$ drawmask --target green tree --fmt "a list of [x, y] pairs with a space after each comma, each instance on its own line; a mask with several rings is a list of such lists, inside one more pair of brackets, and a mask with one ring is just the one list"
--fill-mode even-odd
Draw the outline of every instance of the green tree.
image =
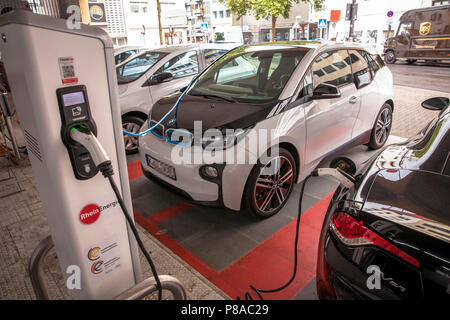
[[293, 5], [302, 2], [313, 4], [316, 10], [320, 10], [324, 0], [219, 0], [229, 8], [232, 13], [238, 17], [238, 19], [247, 14], [253, 14], [257, 20], [262, 19], [271, 20], [271, 40], [275, 42], [275, 34], [276, 22], [279, 17], [289, 18], [289, 14]]

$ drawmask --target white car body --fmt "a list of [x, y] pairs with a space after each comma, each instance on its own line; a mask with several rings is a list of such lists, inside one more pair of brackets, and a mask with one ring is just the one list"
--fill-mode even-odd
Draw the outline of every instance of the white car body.
[[[393, 83], [391, 71], [383, 64], [373, 75], [372, 82], [358, 89], [354, 84], [347, 84], [340, 88], [341, 98], [312, 100], [307, 103], [300, 103], [296, 107], [294, 99], [298, 95], [306, 73], [317, 58], [326, 52], [337, 50], [364, 50], [370, 54], [376, 54], [371, 48], [352, 43], [348, 44], [335, 42], [316, 45], [297, 45], [301, 47], [309, 47], [310, 49], [296, 67], [287, 83], [282, 90], [278, 100], [294, 105], [285, 111], [279, 112], [280, 106], [276, 106], [267, 117], [257, 122], [251, 130], [256, 132], [260, 129], [274, 129], [275, 134], [267, 139], [268, 146], [280, 145], [289, 150], [296, 159], [297, 166], [295, 182], [299, 183], [326, 157], [344, 146], [366, 143], [366, 139], [374, 126], [381, 107], [387, 103], [393, 108]], [[246, 183], [255, 164], [222, 164], [221, 183], [205, 180], [200, 174], [200, 168], [205, 164], [175, 164], [172, 158], [172, 152], [176, 146], [151, 134], [139, 138], [140, 158], [143, 170], [146, 175], [168, 184], [195, 201], [217, 204], [233, 210], [240, 210]], [[176, 180], [171, 179], [148, 165], [147, 155], [175, 168]], [[247, 156], [261, 158], [265, 150], [258, 150], [256, 154], [246, 146], [244, 139], [232, 147], [236, 153], [243, 150]], [[191, 154], [208, 152], [200, 146], [190, 147]], [[216, 156], [227, 151], [215, 151]]]

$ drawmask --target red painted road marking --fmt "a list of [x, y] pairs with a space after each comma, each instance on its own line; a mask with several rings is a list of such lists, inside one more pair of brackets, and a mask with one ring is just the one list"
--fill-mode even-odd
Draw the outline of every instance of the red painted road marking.
[[[271, 289], [279, 287], [287, 282], [292, 274], [293, 260], [293, 241], [295, 237], [296, 219], [292, 221], [221, 272], [215, 270], [190, 251], [184, 247], [158, 227], [159, 223], [185, 211], [194, 205], [183, 201], [151, 216], [146, 217], [134, 210], [135, 221], [139, 224], [168, 248], [228, 295], [233, 298], [239, 296], [243, 297], [245, 292], [250, 290], [250, 283], [260, 289]], [[299, 261], [296, 278], [291, 285], [279, 293], [263, 294], [266, 299], [291, 299], [307, 285], [313, 278], [316, 272], [317, 250], [320, 231], [327, 208], [334, 192], [332, 192], [302, 214], [300, 227], [299, 246]], [[128, 174], [130, 181], [143, 176], [139, 160], [128, 164]]]
[[141, 167], [141, 164], [139, 160], [127, 164], [128, 169], [128, 173], [129, 181], [131, 181], [140, 177], [144, 175], [143, 174]]
[[[249, 290], [250, 284], [262, 289], [271, 289], [283, 285], [289, 278], [292, 272], [293, 262], [293, 241], [295, 234], [296, 219], [291, 222], [234, 263], [221, 272], [218, 272], [181, 245], [157, 226], [165, 218], [171, 217], [184, 211], [192, 205], [186, 202], [182, 202], [150, 217], [145, 217], [135, 210], [134, 215], [137, 222], [168, 248], [232, 298], [239, 296], [243, 297], [245, 291]], [[299, 263], [296, 278], [291, 285], [279, 293], [263, 295], [267, 299], [291, 299], [309, 283], [315, 275], [318, 240], [324, 215], [332, 196], [333, 192], [302, 214], [300, 229], [299, 246]]]
[[[251, 284], [260, 289], [272, 289], [277, 288], [285, 284], [290, 278], [292, 274], [293, 263], [295, 231], [297, 219], [295, 219], [233, 264], [220, 273], [220, 277], [236, 289], [242, 298], [245, 291], [251, 292], [249, 287]], [[317, 250], [321, 227], [326, 210], [334, 192], [332, 192], [302, 214], [300, 226], [299, 249], [297, 275], [293, 282], [285, 289], [280, 292], [262, 294], [267, 299], [292, 299], [307, 284], [312, 280], [316, 272]]]

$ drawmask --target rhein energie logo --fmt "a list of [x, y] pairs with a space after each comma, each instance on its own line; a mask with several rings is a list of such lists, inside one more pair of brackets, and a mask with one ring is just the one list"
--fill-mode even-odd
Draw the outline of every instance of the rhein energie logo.
[[93, 223], [99, 218], [100, 214], [100, 209], [98, 205], [96, 204], [87, 204], [80, 212], [79, 217], [80, 221], [84, 224], [91, 224]]
[[98, 220], [102, 211], [115, 207], [118, 205], [118, 201], [114, 201], [105, 205], [89, 204], [84, 207], [83, 208], [80, 212], [79, 215], [79, 220], [84, 224], [91, 224]]

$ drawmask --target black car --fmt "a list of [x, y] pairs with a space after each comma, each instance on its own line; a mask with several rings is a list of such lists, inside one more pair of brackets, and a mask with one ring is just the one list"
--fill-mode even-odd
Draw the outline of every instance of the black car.
[[450, 299], [450, 111], [448, 98], [433, 98], [423, 102], [422, 106], [429, 109], [440, 110], [439, 116], [429, 123], [419, 134], [405, 142], [387, 147], [362, 164], [355, 174], [356, 180], [354, 187], [348, 189], [341, 186], [337, 189], [327, 211], [324, 221], [319, 242], [316, 282], [318, 298], [323, 299]]

